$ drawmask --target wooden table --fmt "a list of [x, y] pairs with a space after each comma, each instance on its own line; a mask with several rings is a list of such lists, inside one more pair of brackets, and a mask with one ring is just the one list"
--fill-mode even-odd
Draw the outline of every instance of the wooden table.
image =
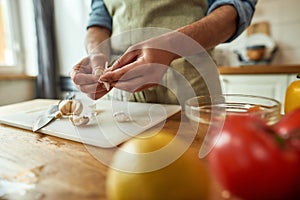
[[[101, 163], [90, 154], [85, 145], [80, 143], [42, 134], [0, 124], [0, 199], [28, 199], [32, 200], [37, 199], [48, 199], [63, 200], [61, 199], [99, 200], [106, 199], [105, 192], [105, 186], [106, 174], [108, 167]], [[0, 107], [0, 115], [2, 116], [20, 111], [30, 110], [34, 107], [40, 107], [52, 104], [57, 100], [44, 100], [38, 99], [21, 103]], [[187, 132], [191, 129], [188, 121], [184, 116], [182, 121], [180, 112], [167, 120], [163, 129], [175, 133], [180, 122], [186, 127]], [[222, 193], [220, 188], [214, 182], [211, 192], [213, 200], [221, 199], [226, 193]], [[1, 189], [1, 184], [11, 184], [14, 188], [19, 183], [23, 184], [21, 188], [26, 188], [16, 193], [16, 191], [11, 193], [7, 190]], [[198, 149], [201, 139], [197, 138], [191, 148]]]

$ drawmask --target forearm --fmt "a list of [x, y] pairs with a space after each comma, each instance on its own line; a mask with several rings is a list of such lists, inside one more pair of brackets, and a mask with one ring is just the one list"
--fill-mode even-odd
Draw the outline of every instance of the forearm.
[[109, 55], [109, 49], [110, 49], [108, 40], [107, 40], [110, 36], [110, 31], [106, 28], [98, 26], [96, 26], [88, 28], [86, 37], [85, 41], [85, 45], [87, 53], [89, 54], [94, 53], [98, 53], [100, 52], [106, 54], [104, 55]]
[[229, 5], [225, 5], [216, 9], [211, 13], [207, 16], [191, 24], [178, 29], [177, 31], [183, 33], [188, 36], [192, 38], [200, 44], [204, 49], [208, 49], [212, 48], [217, 45], [228, 40], [228, 39], [234, 35], [237, 29], [237, 16], [238, 18], [237, 12], [233, 6]]

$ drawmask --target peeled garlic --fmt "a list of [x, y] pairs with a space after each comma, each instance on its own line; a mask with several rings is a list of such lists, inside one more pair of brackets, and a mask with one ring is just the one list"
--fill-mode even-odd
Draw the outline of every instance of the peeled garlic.
[[78, 126], [85, 125], [89, 122], [89, 117], [85, 116], [75, 116], [73, 115], [69, 117], [69, 119], [74, 126]]
[[83, 105], [82, 105], [81, 101], [73, 99], [71, 100], [63, 100], [59, 105], [59, 111], [60, 111], [62, 115], [66, 116], [75, 115], [80, 115], [83, 109]]
[[96, 68], [94, 72], [94, 75], [99, 76], [100, 76], [104, 73], [104, 69], [102, 68]]
[[113, 118], [118, 122], [127, 122], [132, 121], [130, 117], [125, 113], [122, 111], [118, 112], [116, 112], [113, 114]]
[[55, 118], [55, 119], [59, 119], [63, 117], [62, 113], [59, 111], [58, 111], [54, 114]]

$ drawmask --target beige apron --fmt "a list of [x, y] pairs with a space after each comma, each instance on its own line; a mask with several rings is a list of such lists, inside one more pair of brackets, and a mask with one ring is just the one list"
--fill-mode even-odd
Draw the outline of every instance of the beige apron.
[[[106, 6], [112, 18], [113, 22], [112, 42], [111, 40], [112, 51], [120, 54], [130, 46], [153, 35], [142, 35], [123, 34], [124, 32], [139, 28], [148, 27], [166, 28], [173, 30], [201, 19], [204, 15], [207, 9], [207, 0], [104, 0]], [[179, 81], [179, 74], [183, 75], [188, 81], [196, 94], [197, 95], [207, 94], [208, 92], [206, 85], [198, 71], [188, 62], [184, 58], [180, 58], [171, 63], [172, 70], [168, 70], [162, 81], [162, 85], [148, 89], [142, 92], [137, 92], [132, 95], [131, 96], [130, 100], [145, 102], [172, 104], [178, 104], [178, 95], [182, 96], [187, 99], [192, 94], [185, 94], [187, 85], [181, 81]]]

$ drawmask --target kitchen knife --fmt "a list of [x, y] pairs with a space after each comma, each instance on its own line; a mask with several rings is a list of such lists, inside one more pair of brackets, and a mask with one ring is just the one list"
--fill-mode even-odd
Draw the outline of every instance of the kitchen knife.
[[58, 110], [58, 103], [57, 105], [53, 105], [47, 110], [48, 111], [44, 113], [40, 116], [38, 118], [33, 125], [32, 129], [33, 131], [34, 132], [35, 132], [39, 130], [47, 125], [51, 122], [56, 118], [55, 115], [55, 114]]
[[[35, 132], [39, 130], [47, 125], [56, 119], [56, 115], [59, 109], [59, 105], [62, 100], [60, 100], [59, 103], [51, 106], [50, 107], [47, 111], [37, 118], [37, 119], [34, 123], [32, 127], [33, 132]], [[75, 96], [76, 95], [70, 93], [63, 99], [65, 100], [69, 100], [74, 98]]]

